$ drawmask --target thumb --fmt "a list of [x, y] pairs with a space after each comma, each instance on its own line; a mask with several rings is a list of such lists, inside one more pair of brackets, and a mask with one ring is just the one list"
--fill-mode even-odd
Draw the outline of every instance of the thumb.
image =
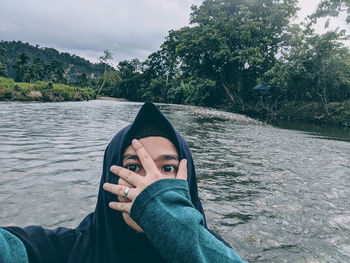
[[186, 159], [182, 159], [179, 165], [178, 172], [177, 171], [176, 179], [188, 180], [187, 179], [187, 161]]

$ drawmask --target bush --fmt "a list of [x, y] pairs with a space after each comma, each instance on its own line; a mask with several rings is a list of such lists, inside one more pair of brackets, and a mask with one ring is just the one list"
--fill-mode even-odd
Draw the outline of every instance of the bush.
[[40, 81], [36, 81], [33, 86], [33, 89], [38, 91], [42, 91], [50, 89], [49, 83], [48, 82]]
[[16, 82], [11, 79], [0, 77], [0, 100], [10, 100], [29, 101], [36, 100], [48, 102], [55, 101], [75, 101], [88, 100], [96, 98], [95, 92], [90, 88], [80, 88], [62, 84], [54, 84], [51, 82], [38, 81], [34, 83], [24, 83]]
[[215, 95], [215, 89], [216, 85], [214, 81], [206, 79], [196, 79], [189, 82], [185, 89], [185, 104], [197, 105], [202, 106], [212, 106], [219, 103]]
[[185, 90], [184, 85], [182, 82], [181, 85], [177, 86], [173, 86], [169, 88], [167, 94], [167, 98], [168, 102], [178, 104], [183, 104], [185, 99]]
[[12, 79], [4, 78], [5, 77], [0, 77], [0, 89], [4, 89], [8, 88], [12, 89], [14, 87], [15, 83]]
[[53, 90], [53, 95], [55, 96], [57, 101], [62, 101], [69, 100], [67, 101], [73, 100], [73, 98], [75, 94], [75, 89], [74, 87], [62, 84], [55, 84], [53, 87], [52, 92]]
[[12, 93], [13, 93], [12, 89], [8, 88], [0, 88], [0, 100], [11, 100], [12, 98]]
[[350, 127], [350, 100], [349, 100], [342, 102], [339, 106], [334, 113], [333, 118], [337, 124], [339, 124], [346, 127]]

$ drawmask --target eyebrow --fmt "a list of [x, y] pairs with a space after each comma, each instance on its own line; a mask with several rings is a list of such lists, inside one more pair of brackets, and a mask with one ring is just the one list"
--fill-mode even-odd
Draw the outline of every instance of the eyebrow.
[[[159, 156], [156, 160], [153, 161], [162, 160], [174, 160], [178, 161], [179, 159], [177, 155], [163, 155]], [[128, 154], [123, 157], [123, 161], [130, 160], [136, 160], [140, 161], [138, 156], [134, 154]]]

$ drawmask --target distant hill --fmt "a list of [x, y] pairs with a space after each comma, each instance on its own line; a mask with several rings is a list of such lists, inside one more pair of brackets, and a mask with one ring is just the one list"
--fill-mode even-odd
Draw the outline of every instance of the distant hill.
[[[28, 43], [24, 43], [20, 41], [1, 41], [0, 44], [5, 50], [5, 61], [4, 61], [7, 66], [8, 77], [14, 78], [15, 74], [13, 66], [16, 62], [18, 55], [25, 53], [32, 60], [39, 58], [46, 64], [48, 64], [55, 60], [59, 61], [63, 66], [64, 71], [67, 78], [71, 80], [76, 78], [79, 75], [83, 73], [87, 74], [88, 78], [92, 79], [97, 77], [103, 74], [104, 70], [104, 64], [98, 63], [93, 63], [81, 57], [64, 52], [60, 52], [54, 48], [42, 47], [38, 45], [35, 46]], [[113, 68], [108, 66], [111, 70]]]

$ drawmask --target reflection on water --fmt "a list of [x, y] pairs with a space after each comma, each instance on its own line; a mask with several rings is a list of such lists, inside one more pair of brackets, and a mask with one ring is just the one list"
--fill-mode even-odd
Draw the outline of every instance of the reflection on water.
[[346, 141], [350, 142], [350, 128], [342, 128], [335, 126], [323, 124], [322, 125], [310, 124], [298, 121], [277, 120], [276, 127], [280, 127], [284, 129], [290, 129], [303, 131], [310, 134], [311, 135], [322, 138], [322, 139], [326, 138], [333, 140], [337, 140]]
[[[198, 174], [200, 193], [210, 227], [221, 234], [238, 252], [242, 257], [252, 262], [350, 262], [350, 256], [350, 144], [349, 131], [329, 127], [321, 129], [317, 126], [293, 127], [284, 125], [283, 129], [264, 124], [241, 115], [197, 107], [169, 105], [160, 105], [161, 109], [188, 142], [192, 151]], [[101, 172], [104, 149], [116, 132], [131, 122], [141, 104], [136, 103], [109, 101], [92, 101], [88, 102], [44, 103], [0, 103], [0, 200], [1, 206], [0, 225], [20, 225], [39, 224], [46, 227], [67, 226], [74, 227], [90, 212], [94, 209]]]

